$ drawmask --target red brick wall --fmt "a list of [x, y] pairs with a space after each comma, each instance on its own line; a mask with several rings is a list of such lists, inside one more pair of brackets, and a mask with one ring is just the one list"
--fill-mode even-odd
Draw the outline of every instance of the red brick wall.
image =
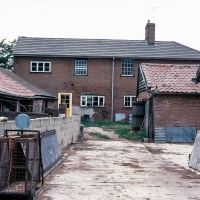
[[[72, 93], [73, 97], [72, 96], [74, 106], [80, 106], [80, 96], [86, 94], [97, 94], [105, 96], [105, 108], [95, 108], [95, 111], [103, 114], [98, 118], [105, 118], [110, 119], [111, 109], [112, 67], [112, 59], [88, 59], [88, 76], [74, 76], [74, 58], [42, 58], [20, 57], [15, 57], [15, 63], [14, 72], [34, 83], [40, 87], [56, 95], [60, 92]], [[115, 62], [114, 97], [114, 113], [126, 113], [126, 118], [132, 110], [131, 108], [124, 108], [123, 103], [124, 95], [136, 95], [137, 86], [138, 64], [136, 61], [134, 68], [134, 76], [130, 77], [121, 77], [121, 59], [116, 59]], [[51, 61], [51, 73], [30, 73], [30, 61]]]
[[157, 95], [153, 97], [153, 101], [154, 121], [154, 127], [165, 127], [169, 126], [176, 127], [195, 127], [200, 128], [200, 95]]
[[[58, 93], [61, 92], [72, 93], [73, 106], [80, 106], [80, 96], [86, 94], [97, 94], [105, 96], [105, 108], [94, 108], [95, 112], [100, 113], [98, 116], [99, 119], [110, 119], [111, 109], [111, 96], [112, 74], [112, 59], [88, 59], [88, 76], [74, 76], [74, 58], [55, 58], [33, 57], [15, 57], [14, 72], [37, 85], [42, 88], [48, 91], [57, 96]], [[121, 59], [115, 59], [115, 68], [114, 91], [114, 113], [126, 113], [126, 119], [128, 119], [128, 114], [132, 113], [132, 108], [124, 108], [123, 101], [124, 95], [137, 95], [138, 67], [139, 63], [143, 62], [166, 63], [186, 63], [186, 62], [154, 60], [134, 60], [134, 76], [130, 77], [125, 77], [121, 76]], [[47, 61], [51, 62], [51, 73], [30, 73], [30, 61]]]

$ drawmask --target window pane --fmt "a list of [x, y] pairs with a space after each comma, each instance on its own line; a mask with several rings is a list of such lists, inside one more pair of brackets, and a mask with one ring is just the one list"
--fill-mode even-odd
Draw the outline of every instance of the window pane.
[[64, 104], [66, 103], [66, 95], [61, 95], [61, 103]]
[[50, 71], [50, 64], [49, 63], [45, 63], [45, 67], [44, 71]]
[[32, 65], [32, 70], [30, 71], [37, 71], [37, 67], [33, 66]]
[[43, 71], [43, 63], [38, 63], [38, 71]]
[[86, 98], [87, 97], [83, 96], [81, 98], [81, 104], [82, 106], [86, 106]]
[[31, 71], [37, 71], [37, 63], [33, 62], [31, 64]]
[[37, 67], [37, 63], [32, 63], [32, 67]]
[[87, 97], [87, 106], [92, 106], [92, 97]]
[[98, 106], [98, 97], [93, 97], [93, 106]]
[[103, 97], [100, 97], [99, 100], [99, 106], [103, 106]]

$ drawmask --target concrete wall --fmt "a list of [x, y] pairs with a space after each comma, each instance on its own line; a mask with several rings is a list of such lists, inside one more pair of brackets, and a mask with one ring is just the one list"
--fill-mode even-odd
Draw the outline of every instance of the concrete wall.
[[200, 152], [199, 154], [200, 150], [200, 131], [198, 131], [196, 136], [195, 143], [194, 143], [190, 158], [189, 163], [189, 167], [190, 167], [198, 171], [200, 171]]
[[[31, 119], [31, 124], [29, 128], [29, 130], [39, 130], [40, 132], [44, 132], [49, 131], [55, 129], [57, 134], [58, 139], [61, 149], [63, 149], [72, 143], [76, 143], [79, 135], [80, 133], [80, 117], [74, 116], [70, 116], [72, 117], [62, 118], [64, 117], [49, 118], [45, 118]], [[17, 129], [14, 121], [9, 121], [7, 122], [0, 122], [0, 135], [3, 135], [5, 129]]]

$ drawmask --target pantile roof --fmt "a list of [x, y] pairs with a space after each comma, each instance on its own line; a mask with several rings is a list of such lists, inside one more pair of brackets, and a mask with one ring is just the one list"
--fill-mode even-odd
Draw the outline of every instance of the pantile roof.
[[0, 69], [0, 94], [3, 95], [14, 96], [24, 98], [32, 98], [43, 97], [55, 99], [57, 98], [53, 95], [39, 88], [16, 74], [8, 70], [1, 68]]
[[143, 63], [140, 65], [140, 69], [143, 75], [144, 83], [145, 81], [146, 86], [151, 93], [200, 93], [200, 83], [195, 83], [194, 79], [196, 78], [196, 74], [199, 67], [200, 69], [200, 65], [189, 65], [167, 64], [155, 64]]
[[193, 49], [173, 41], [156, 41], [155, 44], [149, 44], [144, 40], [124, 40], [102, 39], [84, 39], [50, 38], [24, 37], [19, 37], [16, 44], [13, 54], [16, 56], [39, 56], [62, 57], [84, 57], [91, 58], [89, 57], [106, 58], [111, 58], [113, 57], [118, 58], [122, 58], [147, 59], [162, 59], [185, 60], [187, 59], [192, 60], [200, 60], [200, 51]]

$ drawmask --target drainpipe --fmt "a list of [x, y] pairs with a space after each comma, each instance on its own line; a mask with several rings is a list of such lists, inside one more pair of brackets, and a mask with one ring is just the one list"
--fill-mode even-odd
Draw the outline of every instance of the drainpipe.
[[111, 122], [113, 122], [114, 107], [114, 75], [115, 61], [115, 57], [113, 57], [112, 66], [112, 89], [111, 104]]

